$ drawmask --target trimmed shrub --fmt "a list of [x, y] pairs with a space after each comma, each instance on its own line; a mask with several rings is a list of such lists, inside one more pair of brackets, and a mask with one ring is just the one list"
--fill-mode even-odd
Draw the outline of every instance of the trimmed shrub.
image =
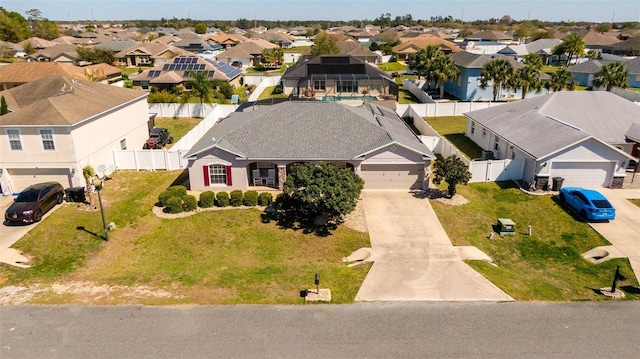
[[254, 190], [249, 190], [244, 193], [243, 205], [247, 206], [256, 206], [258, 203], [258, 192]]
[[267, 206], [271, 204], [273, 199], [273, 197], [271, 193], [267, 192], [263, 192], [259, 194], [258, 199], [258, 204], [261, 206]]
[[215, 196], [214, 192], [210, 191], [206, 191], [200, 194], [200, 200], [198, 204], [201, 208], [209, 208], [214, 206], [215, 204]]
[[183, 212], [183, 202], [182, 198], [174, 196], [166, 200], [166, 211], [169, 213], [179, 213]]
[[226, 192], [218, 192], [216, 195], [216, 205], [219, 207], [225, 207], [229, 206], [229, 194]]
[[172, 197], [184, 198], [187, 194], [187, 190], [185, 186], [179, 185], [177, 186], [172, 186], [167, 189], [161, 193], [158, 197], [158, 201], [160, 205], [160, 206], [165, 207], [167, 204], [167, 200]]
[[186, 195], [183, 200], [183, 210], [186, 212], [195, 211], [197, 208], [197, 200], [195, 196], [191, 195]]
[[242, 206], [243, 202], [243, 192], [240, 190], [234, 190], [230, 192], [230, 199], [229, 204], [234, 207]]

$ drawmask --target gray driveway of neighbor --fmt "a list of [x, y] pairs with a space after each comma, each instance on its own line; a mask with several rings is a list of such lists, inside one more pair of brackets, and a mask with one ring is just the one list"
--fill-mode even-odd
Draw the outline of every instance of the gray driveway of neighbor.
[[372, 190], [361, 193], [368, 226], [374, 263], [364, 281], [356, 297], [356, 301], [509, 301], [513, 299], [466, 264], [448, 237], [431, 206], [428, 199], [420, 199], [405, 191], [377, 191]]
[[593, 228], [610, 242], [613, 247], [619, 252], [618, 256], [627, 257], [637, 278], [640, 276], [640, 208], [627, 200], [627, 198], [631, 198], [640, 199], [640, 189], [614, 189], [600, 188], [596, 189], [603, 194], [612, 204], [616, 210], [616, 219], [607, 223], [598, 222], [589, 224]]

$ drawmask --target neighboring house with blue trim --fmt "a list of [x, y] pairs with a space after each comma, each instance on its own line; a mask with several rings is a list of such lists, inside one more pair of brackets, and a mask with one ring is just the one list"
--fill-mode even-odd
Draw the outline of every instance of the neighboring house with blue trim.
[[628, 81], [628, 86], [634, 88], [640, 88], [640, 58], [636, 58], [631, 60], [621, 57], [613, 55], [609, 55], [603, 54], [603, 59], [594, 59], [568, 67], [567, 70], [573, 74], [573, 78], [577, 81], [579, 86], [592, 87], [595, 74], [600, 70], [602, 66], [615, 61], [623, 63], [629, 74]]
[[[445, 91], [463, 101], [489, 101], [493, 100], [493, 88], [489, 85], [485, 90], [480, 87], [480, 76], [483, 66], [490, 61], [498, 59], [503, 59], [509, 61], [515, 69], [525, 66], [511, 56], [506, 56], [497, 54], [489, 55], [476, 54], [464, 52], [450, 54], [460, 71], [459, 77], [455, 80], [450, 80], [445, 83]], [[503, 87], [498, 91], [498, 100], [514, 99], [521, 98], [521, 91], [515, 91], [507, 89]], [[548, 93], [547, 89], [543, 89], [538, 94], [536, 91], [527, 93], [527, 97]]]

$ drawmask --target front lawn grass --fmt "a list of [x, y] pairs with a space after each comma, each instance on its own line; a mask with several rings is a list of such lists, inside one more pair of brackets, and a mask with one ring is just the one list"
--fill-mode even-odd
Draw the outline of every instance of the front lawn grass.
[[410, 92], [406, 90], [400, 89], [398, 95], [398, 103], [401, 104], [413, 104], [420, 103], [420, 102], [417, 97], [416, 97]]
[[407, 67], [407, 65], [402, 63], [396, 62], [385, 62], [387, 63], [382, 63], [377, 65], [378, 68], [383, 71], [406, 71]]
[[466, 126], [466, 116], [443, 116], [441, 117], [425, 117], [424, 120], [435, 130], [463, 153], [468, 159], [479, 158], [482, 156], [482, 149], [475, 143], [472, 140], [465, 136]]
[[[300, 290], [313, 288], [314, 274], [320, 274], [321, 287], [332, 289], [332, 303], [352, 302], [370, 266], [347, 268], [340, 260], [358, 248], [369, 246], [368, 234], [354, 231], [342, 226], [326, 238], [278, 227], [275, 223], [263, 223], [258, 209], [233, 209], [201, 212], [182, 219], [161, 219], [151, 213], [158, 194], [184, 173], [177, 171], [160, 171], [152, 172], [118, 171], [106, 182], [102, 193], [107, 221], [116, 223], [118, 228], [110, 233], [108, 242], [104, 242], [99, 210], [82, 211], [73, 203], [65, 204], [13, 246], [33, 257], [33, 268], [24, 269], [0, 265], [0, 282], [9, 285], [25, 285], [80, 282], [111, 286], [122, 285], [126, 286], [143, 285], [152, 290], [167, 290], [172, 295], [164, 298], [145, 297], [141, 298], [116, 297], [94, 298], [92, 304], [138, 303], [143, 304], [294, 304], [304, 302], [299, 296]], [[30, 303], [80, 303], [83, 299], [72, 296], [49, 293], [32, 299]]]
[[265, 88], [258, 98], [258, 101], [262, 100], [278, 98], [289, 98], [289, 95], [283, 94], [282, 93], [278, 94], [274, 93], [276, 89], [277, 86], [271, 86]]
[[[460, 206], [450, 206], [432, 200], [433, 208], [454, 245], [462, 246], [473, 245], [489, 255], [497, 266], [481, 261], [467, 261], [471, 266], [515, 299], [523, 301], [559, 301], [604, 300], [604, 296], [596, 294], [594, 290], [611, 285], [616, 266], [620, 265], [622, 271], [630, 280], [619, 285], [638, 285], [627, 259], [613, 259], [596, 265], [582, 258], [581, 254], [595, 247], [610, 244], [586, 223], [576, 218], [561, 205], [555, 197], [528, 195], [517, 188], [513, 182], [486, 183], [476, 183], [457, 187], [459, 194], [468, 199], [470, 203]], [[516, 234], [512, 236], [501, 236], [496, 233], [492, 239], [487, 238], [498, 218], [511, 218], [516, 224]], [[639, 294], [627, 293], [627, 299], [640, 299]], [[532, 225], [532, 236], [527, 235], [528, 225]]]
[[629, 201], [639, 207], [640, 207], [640, 199], [628, 199]]

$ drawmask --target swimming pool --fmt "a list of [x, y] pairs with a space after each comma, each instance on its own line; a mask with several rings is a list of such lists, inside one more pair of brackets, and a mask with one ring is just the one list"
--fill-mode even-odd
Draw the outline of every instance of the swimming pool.
[[346, 100], [356, 100], [369, 101], [373, 101], [377, 100], [377, 97], [373, 96], [324, 96], [323, 98], [322, 96], [322, 101], [332, 102]]

